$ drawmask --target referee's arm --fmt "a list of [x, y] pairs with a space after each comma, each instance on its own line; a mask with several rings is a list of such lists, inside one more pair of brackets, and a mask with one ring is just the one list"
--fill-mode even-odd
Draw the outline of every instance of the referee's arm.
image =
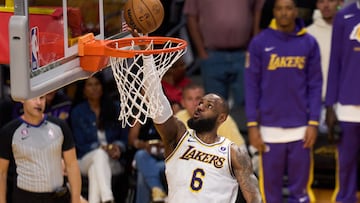
[[0, 203], [6, 203], [6, 191], [8, 170], [9, 164], [9, 160], [1, 158], [0, 159]]
[[76, 155], [75, 147], [74, 147], [69, 150], [63, 152], [63, 156], [65, 164], [65, 166], [68, 178], [70, 184], [71, 198], [71, 202], [74, 203], [80, 203], [81, 189], [81, 180], [80, 171], [77, 160]]

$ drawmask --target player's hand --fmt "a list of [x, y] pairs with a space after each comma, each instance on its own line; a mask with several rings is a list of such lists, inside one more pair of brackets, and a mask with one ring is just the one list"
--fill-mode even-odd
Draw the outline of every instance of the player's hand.
[[133, 37], [139, 37], [142, 35], [139, 33], [138, 32], [135, 28], [134, 31], [132, 28], [128, 27], [128, 31], [130, 32]]
[[[146, 36], [148, 35], [143, 35], [139, 33], [138, 32], [135, 28], [134, 30], [129, 27], [128, 29], [130, 33], [131, 33], [133, 37], [137, 37]], [[140, 49], [142, 50], [146, 50], [148, 47], [148, 45], [139, 45]]]
[[309, 148], [313, 147], [313, 146], [315, 143], [317, 138], [317, 134], [318, 130], [316, 126], [308, 126], [306, 130], [304, 138], [304, 142], [303, 147], [305, 148]]
[[328, 141], [332, 144], [338, 142], [338, 138], [335, 137], [335, 125], [337, 124], [337, 120], [335, 112], [333, 108], [334, 107], [327, 107], [326, 112], [326, 114], [325, 121], [328, 128], [328, 132], [327, 137], [328, 135]]
[[258, 127], [251, 127], [248, 129], [249, 135], [249, 139], [250, 145], [251, 145], [256, 148], [259, 152], [264, 152], [266, 148], [266, 146], [261, 137], [260, 131]]

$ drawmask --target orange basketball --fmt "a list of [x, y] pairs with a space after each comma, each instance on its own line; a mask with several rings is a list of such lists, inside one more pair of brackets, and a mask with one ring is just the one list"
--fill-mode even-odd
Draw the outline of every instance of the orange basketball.
[[163, 20], [164, 16], [164, 9], [160, 1], [161, 0], [128, 0], [124, 6], [124, 17], [126, 22], [132, 29], [136, 29], [140, 33], [147, 34], [152, 32], [156, 30], [161, 24]]

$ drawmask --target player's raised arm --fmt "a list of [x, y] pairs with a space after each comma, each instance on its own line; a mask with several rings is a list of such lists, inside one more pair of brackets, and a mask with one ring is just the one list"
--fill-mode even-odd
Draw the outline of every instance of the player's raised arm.
[[[172, 109], [168, 100], [163, 91], [161, 83], [161, 77], [156, 70], [156, 66], [153, 54], [144, 54], [142, 57], [143, 62], [143, 66], [144, 78], [143, 76], [144, 87], [142, 90], [143, 96], [150, 95], [157, 95], [156, 99], [149, 101], [151, 105], [161, 107], [163, 111], [158, 111], [158, 113], [152, 118], [155, 126], [160, 135], [165, 146], [165, 158], [174, 150], [176, 146], [178, 141], [185, 132], [186, 128], [183, 123], [173, 116]], [[135, 30], [128, 28], [133, 37], [139, 37], [140, 35], [136, 29]], [[141, 45], [138, 47], [142, 50], [152, 49], [153, 47], [146, 45]]]
[[[157, 101], [149, 101], [152, 102], [156, 102], [160, 103], [163, 108], [163, 110], [156, 115], [153, 119], [156, 128], [160, 135], [165, 146], [165, 158], [174, 150], [176, 146], [178, 141], [185, 132], [186, 128], [183, 123], [173, 116], [172, 108], [168, 100], [163, 91], [159, 77], [145, 77], [144, 82], [148, 88], [144, 90], [145, 94], [149, 93], [158, 95]], [[152, 55], [143, 55], [144, 66], [143, 67], [145, 75], [149, 74], [156, 68], [155, 65], [154, 60]]]
[[259, 189], [258, 181], [253, 172], [252, 164], [250, 158], [248, 154], [245, 150], [243, 150], [234, 144], [232, 144], [231, 147], [231, 158], [232, 168], [241, 189], [243, 195], [247, 203], [258, 203], [262, 202], [261, 197], [261, 195]]
[[165, 146], [165, 157], [168, 157], [175, 148], [177, 146], [178, 142], [186, 130], [185, 125], [175, 117], [171, 116], [168, 120], [163, 123], [156, 123], [154, 119], [154, 123], [155, 127], [156, 128], [160, 135]]

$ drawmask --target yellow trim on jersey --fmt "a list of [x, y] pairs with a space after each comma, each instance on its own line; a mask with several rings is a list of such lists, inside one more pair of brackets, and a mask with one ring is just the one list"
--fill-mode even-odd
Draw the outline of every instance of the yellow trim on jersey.
[[187, 137], [190, 137], [190, 133], [189, 130], [186, 130], [186, 131], [179, 141], [174, 150], [170, 153], [168, 157], [165, 158], [165, 162], [169, 161], [173, 155], [174, 155], [177, 150], [181, 145]]
[[253, 122], [249, 122], [247, 123], [247, 127], [253, 127], [258, 126], [258, 122], [254, 121]]
[[339, 193], [340, 187], [339, 183], [340, 179], [339, 168], [339, 156], [338, 152], [339, 153], [337, 149], [336, 148], [335, 153], [336, 166], [335, 181], [335, 187], [331, 198], [331, 202], [336, 202], [336, 198], [338, 193]]
[[298, 33], [297, 31], [297, 36], [303, 35], [307, 33], [307, 30], [304, 28], [302, 28]]
[[266, 203], [264, 181], [264, 172], [262, 160], [263, 158], [262, 153], [259, 153], [259, 187], [262, 199], [263, 199], [263, 203]]
[[[276, 20], [277, 19], [273, 18], [270, 23], [269, 27], [274, 30], [278, 30], [277, 23], [276, 25]], [[298, 36], [303, 35], [307, 33], [307, 30], [305, 28], [301, 28], [296, 34]]]
[[277, 27], [276, 20], [273, 18], [270, 22], [270, 23], [269, 27], [275, 30], [279, 29]]
[[313, 151], [311, 148], [310, 153], [310, 162], [309, 177], [307, 185], [307, 191], [309, 198], [310, 202], [316, 202], [316, 198], [313, 191], [311, 186], [313, 182], [314, 177], [313, 173], [314, 169], [314, 164]]
[[318, 126], [319, 124], [319, 122], [317, 121], [310, 120], [309, 122], [308, 120], [308, 125]]

